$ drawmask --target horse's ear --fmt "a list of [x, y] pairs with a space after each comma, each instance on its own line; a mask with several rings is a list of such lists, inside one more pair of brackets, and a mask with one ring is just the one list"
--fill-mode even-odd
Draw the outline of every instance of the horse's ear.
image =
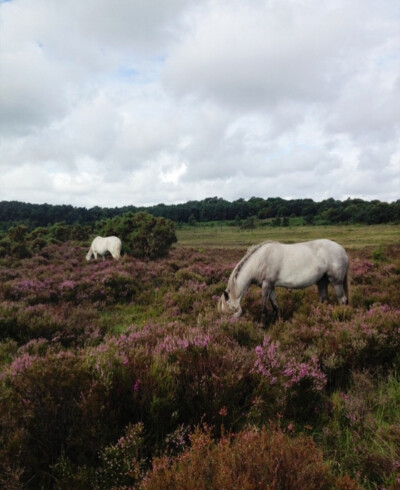
[[225, 301], [226, 300], [230, 299], [229, 298], [229, 295], [226, 289], [224, 292]]

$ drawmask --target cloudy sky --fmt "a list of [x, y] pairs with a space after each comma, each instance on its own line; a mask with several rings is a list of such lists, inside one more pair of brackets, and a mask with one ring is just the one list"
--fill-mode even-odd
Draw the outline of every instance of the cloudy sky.
[[400, 198], [400, 2], [391, 0], [0, 0], [0, 199], [91, 207], [176, 203], [216, 196], [231, 200], [253, 197], [311, 198], [318, 201], [331, 197], [342, 200], [350, 197], [391, 202]]

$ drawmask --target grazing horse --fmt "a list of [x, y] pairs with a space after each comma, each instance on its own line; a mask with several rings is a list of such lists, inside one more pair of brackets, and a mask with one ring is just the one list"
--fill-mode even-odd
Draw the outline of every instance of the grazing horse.
[[320, 302], [328, 301], [328, 284], [331, 283], [341, 304], [347, 304], [349, 291], [348, 270], [349, 260], [344, 248], [335, 242], [325, 239], [293, 244], [284, 244], [276, 242], [265, 242], [250, 248], [233, 270], [228, 281], [227, 287], [218, 302], [218, 311], [223, 312], [233, 311], [236, 318], [243, 312], [240, 305], [241, 299], [252, 284], [256, 284], [262, 288], [263, 304], [263, 318], [265, 321], [265, 315], [268, 299], [271, 303], [276, 317], [279, 316], [279, 307], [275, 291], [275, 287], [279, 286], [292, 289], [305, 288], [317, 283]]
[[86, 256], [86, 260], [90, 261], [93, 256], [96, 261], [99, 254], [103, 259], [107, 252], [109, 252], [115, 260], [120, 258], [122, 244], [120, 239], [115, 236], [103, 237], [98, 236], [93, 240], [88, 252]]

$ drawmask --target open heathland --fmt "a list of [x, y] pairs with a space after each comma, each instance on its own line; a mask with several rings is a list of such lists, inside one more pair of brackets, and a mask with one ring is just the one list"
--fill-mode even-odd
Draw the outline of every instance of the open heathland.
[[[89, 244], [72, 242], [47, 245], [29, 259], [0, 258], [0, 486], [9, 489], [27, 488], [88, 489], [126, 488], [161, 489], [357, 489], [400, 488], [400, 228], [383, 225], [367, 227], [271, 227], [245, 231], [228, 227], [192, 227], [178, 230], [178, 241], [166, 257], [151, 261], [125, 255], [119, 260], [84, 261]], [[261, 290], [253, 286], [242, 301], [243, 315], [237, 319], [219, 314], [216, 307], [232, 269], [244, 254], [247, 246], [267, 239], [289, 242], [331, 237], [346, 247], [351, 261], [351, 305], [338, 305], [332, 290], [329, 304], [318, 304], [317, 287], [300, 290], [277, 290], [283, 318], [274, 323], [270, 314], [266, 326], [261, 321]]]

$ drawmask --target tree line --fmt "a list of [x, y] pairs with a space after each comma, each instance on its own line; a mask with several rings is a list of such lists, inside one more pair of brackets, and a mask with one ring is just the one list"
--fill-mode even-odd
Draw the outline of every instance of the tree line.
[[390, 203], [375, 200], [371, 201], [365, 201], [361, 199], [349, 199], [341, 201], [332, 198], [317, 202], [311, 199], [297, 199], [287, 200], [277, 197], [264, 199], [257, 197], [253, 197], [247, 200], [239, 199], [231, 202], [219, 197], [212, 197], [197, 201], [190, 201], [180, 204], [159, 204], [148, 207], [141, 207], [129, 206], [109, 208], [104, 208], [96, 206], [91, 208], [77, 207], [70, 205], [33, 204], [14, 201], [0, 201], [0, 231], [6, 231], [10, 228], [17, 225], [26, 225], [29, 231], [39, 227], [46, 227], [62, 222], [68, 225], [80, 224], [94, 229], [99, 221], [120, 217], [127, 213], [136, 213], [144, 211], [156, 217], [162, 217], [170, 220], [178, 224], [187, 223], [192, 224], [213, 221], [226, 221], [241, 223], [246, 220], [270, 220], [276, 224], [287, 223], [289, 219], [298, 218], [301, 224], [327, 225], [332, 224], [371, 224], [400, 223], [400, 200]]

